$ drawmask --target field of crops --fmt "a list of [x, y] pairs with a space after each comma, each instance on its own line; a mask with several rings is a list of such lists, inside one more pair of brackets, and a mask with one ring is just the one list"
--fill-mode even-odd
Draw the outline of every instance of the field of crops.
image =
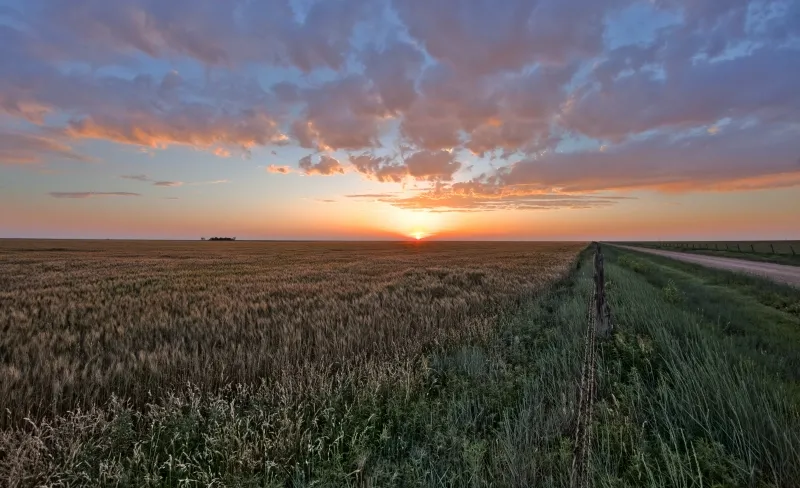
[[12, 241], [3, 243], [0, 270], [0, 321], [3, 361], [0, 377], [0, 411], [10, 410], [13, 417], [58, 413], [108, 400], [112, 393], [144, 401], [148, 393], [188, 383], [215, 389], [231, 383], [251, 384], [297, 376], [301, 371], [335, 370], [366, 362], [412, 357], [432, 345], [464, 340], [485, 333], [497, 311], [512, 304], [520, 296], [532, 294], [566, 272], [580, 245], [484, 244], [395, 244], [190, 243], [165, 245], [157, 243], [29, 243]]
[[591, 252], [579, 244], [490, 243], [262, 243], [240, 242], [164, 243], [4, 241], [0, 245], [0, 348], [2, 367], [0, 405], [6, 413], [0, 431], [0, 477], [9, 487], [48, 486], [427, 486], [516, 487], [541, 486], [690, 487], [703, 486], [795, 487], [800, 474], [800, 290], [758, 278], [605, 246], [605, 291], [614, 332], [591, 341], [590, 308], [597, 284]]
[[[271, 427], [261, 423], [261, 440], [272, 445], [257, 456], [262, 463], [265, 457], [290, 473], [304, 434], [321, 412], [302, 412], [311, 405], [325, 405], [327, 397], [371, 386], [379, 389], [417, 374], [425, 353], [485, 340], [499, 318], [567, 274], [584, 244], [480, 243], [325, 243], [39, 241], [0, 241], [0, 403], [5, 446], [34, 441], [24, 418], [51, 426], [54, 437], [82, 430], [91, 440], [94, 427], [83, 426], [78, 409], [107, 420], [122, 405], [131, 412], [141, 412], [198, 396], [217, 396], [237, 403], [256, 402], [269, 413]], [[49, 473], [47, 455], [15, 450], [16, 468], [6, 463], [6, 471]], [[11, 462], [0, 453], [0, 464]]]

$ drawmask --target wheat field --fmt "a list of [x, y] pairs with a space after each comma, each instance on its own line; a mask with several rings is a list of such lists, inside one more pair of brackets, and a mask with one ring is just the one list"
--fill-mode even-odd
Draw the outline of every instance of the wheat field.
[[313, 388], [313, 379], [335, 376], [337, 372], [408, 360], [430, 349], [485, 336], [498, 313], [565, 275], [583, 244], [494, 243], [356, 243], [49, 241], [0, 240], [0, 410], [5, 428], [25, 418], [40, 419], [105, 404], [114, 396], [139, 407], [155, 402], [162, 393], [190, 385], [208, 392], [235, 385], [276, 385], [297, 390], [292, 395], [303, 395]]

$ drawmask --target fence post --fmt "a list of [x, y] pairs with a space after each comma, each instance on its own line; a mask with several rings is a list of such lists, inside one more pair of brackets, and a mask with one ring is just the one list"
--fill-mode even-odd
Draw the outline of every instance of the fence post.
[[741, 252], [741, 249], [739, 243], [737, 243], [737, 248], [738, 252]]
[[599, 336], [606, 337], [610, 334], [612, 327], [610, 319], [610, 311], [606, 302], [604, 268], [604, 257], [602, 251], [601, 245], [597, 242], [594, 262], [595, 266], [595, 281], [596, 291], [595, 295], [596, 303], [595, 303], [598, 322], [595, 325], [595, 333]]
[[754, 246], [753, 244], [750, 245], [751, 249], [751, 252], [754, 253], [755, 253]]
[[796, 254], [794, 249], [792, 245], [790, 245], [790, 248], [793, 256], [797, 255]]
[[774, 246], [771, 242], [770, 245], [771, 248], [772, 254], [775, 254]]

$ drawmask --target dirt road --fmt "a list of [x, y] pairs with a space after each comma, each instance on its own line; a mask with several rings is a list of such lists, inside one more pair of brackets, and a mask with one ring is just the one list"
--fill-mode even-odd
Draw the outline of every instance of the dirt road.
[[752, 274], [767, 278], [777, 282], [786, 283], [800, 288], [800, 267], [761, 262], [750, 261], [721, 257], [645, 248], [625, 246], [616, 246], [618, 247], [653, 254], [710, 267]]

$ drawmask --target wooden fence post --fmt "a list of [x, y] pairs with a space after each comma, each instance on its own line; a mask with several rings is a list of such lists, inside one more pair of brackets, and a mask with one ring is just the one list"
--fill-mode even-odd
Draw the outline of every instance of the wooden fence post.
[[754, 246], [753, 244], [750, 245], [751, 249], [751, 252], [754, 253], [755, 253]]
[[738, 252], [741, 252], [741, 249], [739, 243], [737, 243], [737, 248]]
[[796, 254], [794, 249], [792, 245], [790, 245], [790, 248], [793, 256], [797, 255]]
[[775, 254], [774, 246], [771, 242], [770, 245], [771, 248], [772, 254]]

